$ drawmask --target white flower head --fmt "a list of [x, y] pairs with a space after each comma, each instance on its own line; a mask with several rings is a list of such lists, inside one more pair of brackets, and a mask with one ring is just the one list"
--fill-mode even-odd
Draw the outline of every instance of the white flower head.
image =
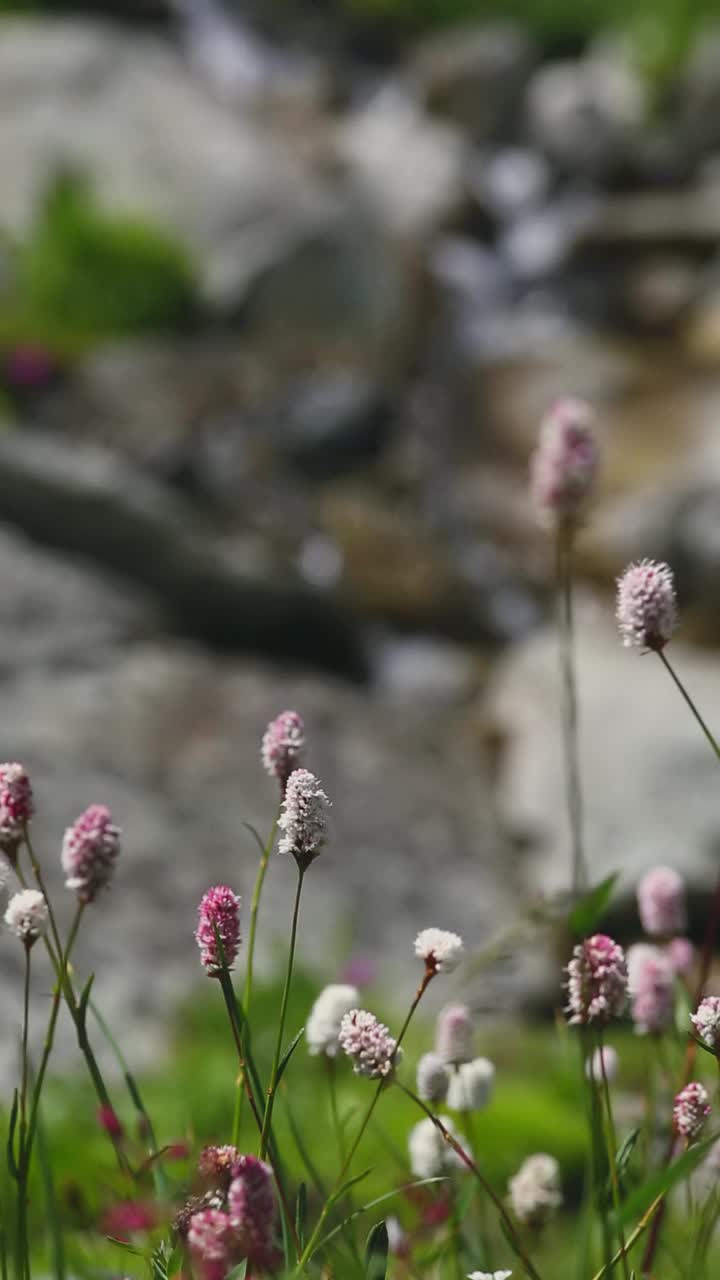
[[456, 933], [435, 928], [427, 928], [417, 935], [414, 946], [416, 956], [424, 961], [428, 973], [435, 974], [441, 972], [450, 973], [458, 967], [463, 955], [463, 943], [461, 937]]
[[437, 1053], [429, 1052], [421, 1056], [417, 1066], [416, 1083], [418, 1095], [424, 1102], [443, 1102], [447, 1096], [450, 1079], [450, 1075], [447, 1065]]
[[479, 1110], [487, 1106], [491, 1096], [495, 1075], [495, 1067], [488, 1059], [481, 1057], [459, 1065], [451, 1072], [446, 1104], [452, 1110], [465, 1112]]
[[512, 1271], [508, 1270], [502, 1270], [489, 1273], [477, 1271], [468, 1274], [467, 1280], [508, 1280], [512, 1275]]
[[[466, 1169], [467, 1167], [458, 1154], [446, 1141], [443, 1135], [431, 1119], [427, 1118], [416, 1124], [409, 1134], [408, 1145], [411, 1169], [415, 1177], [422, 1178], [430, 1178], [439, 1176], [450, 1169]], [[460, 1137], [452, 1120], [444, 1115], [441, 1124], [469, 1156], [473, 1155], [465, 1141]]]
[[305, 1033], [310, 1055], [324, 1054], [329, 1057], [335, 1057], [340, 1050], [339, 1039], [340, 1025], [345, 1014], [358, 1007], [360, 1000], [359, 992], [354, 986], [343, 984], [332, 984], [325, 987], [316, 999], [308, 1016]]
[[539, 1153], [526, 1158], [516, 1175], [509, 1180], [510, 1199], [514, 1213], [521, 1223], [537, 1227], [542, 1226], [562, 1202], [559, 1165], [555, 1158], [545, 1153]]
[[25, 945], [29, 949], [37, 939], [44, 935], [47, 929], [49, 916], [46, 900], [41, 892], [31, 889], [26, 889], [17, 893], [10, 899], [4, 918], [7, 925]]

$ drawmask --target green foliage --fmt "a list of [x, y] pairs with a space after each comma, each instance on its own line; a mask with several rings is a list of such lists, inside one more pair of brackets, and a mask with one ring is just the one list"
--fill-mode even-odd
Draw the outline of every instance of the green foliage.
[[54, 350], [73, 352], [103, 338], [132, 333], [183, 328], [191, 323], [198, 309], [196, 277], [185, 253], [167, 234], [133, 217], [106, 214], [97, 207], [85, 185], [73, 177], [62, 177], [51, 188], [28, 241], [16, 251], [11, 289], [0, 301], [0, 339], [3, 343], [29, 341], [41, 343]]

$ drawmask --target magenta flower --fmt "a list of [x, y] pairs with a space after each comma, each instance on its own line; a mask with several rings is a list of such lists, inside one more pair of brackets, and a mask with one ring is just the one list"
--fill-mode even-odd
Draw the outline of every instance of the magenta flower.
[[99, 892], [109, 885], [120, 850], [120, 829], [113, 824], [110, 810], [105, 805], [93, 804], [88, 807], [64, 833], [61, 855], [62, 866], [66, 876], [66, 887], [75, 891], [79, 902], [86, 905], [94, 902]]
[[118, 1141], [122, 1139], [124, 1135], [122, 1125], [113, 1107], [108, 1104], [103, 1104], [98, 1108], [97, 1115], [98, 1122], [100, 1126], [113, 1140]]
[[616, 615], [621, 637], [626, 647], [636, 647], [644, 651], [660, 652], [670, 640], [677, 623], [677, 609], [673, 573], [667, 564], [646, 559], [629, 565], [618, 582], [617, 593]]
[[0, 849], [14, 861], [19, 843], [23, 837], [25, 825], [30, 821], [34, 811], [32, 789], [29, 776], [23, 766], [18, 763], [2, 763], [0, 767]]
[[340, 1027], [339, 1042], [342, 1049], [352, 1060], [355, 1074], [376, 1078], [386, 1077], [390, 1075], [398, 1058], [396, 1040], [389, 1034], [389, 1029], [370, 1012], [363, 1010], [353, 1010], [343, 1016]]
[[668, 937], [680, 933], [686, 928], [687, 920], [685, 882], [678, 872], [664, 866], [659, 866], [650, 870], [640, 881], [637, 888], [637, 897], [640, 920], [646, 933], [652, 936]]
[[673, 1108], [673, 1119], [676, 1132], [691, 1142], [696, 1140], [700, 1136], [710, 1112], [709, 1096], [703, 1085], [697, 1082], [690, 1082], [675, 1097]]
[[598, 934], [585, 940], [575, 948], [567, 969], [568, 978], [567, 983], [569, 1020], [571, 1024], [606, 1024], [611, 1018], [621, 1016], [625, 1008], [627, 996], [627, 969], [623, 949], [606, 935]]
[[223, 969], [223, 959], [229, 971], [233, 968], [240, 943], [240, 913], [241, 899], [228, 886], [220, 885], [209, 889], [202, 898], [198, 911], [199, 918], [195, 937], [201, 952], [201, 961], [209, 976], [218, 977]]
[[232, 1265], [239, 1260], [236, 1234], [230, 1216], [221, 1210], [208, 1208], [193, 1214], [190, 1219], [187, 1234], [187, 1244], [204, 1280], [224, 1280]]
[[599, 450], [594, 430], [594, 412], [588, 404], [576, 398], [567, 397], [557, 401], [544, 416], [540, 426], [539, 441], [530, 463], [530, 487], [533, 503], [540, 514], [565, 523], [575, 521], [592, 493], [599, 464]]
[[296, 711], [282, 711], [268, 726], [262, 740], [261, 757], [263, 766], [268, 774], [278, 780], [283, 794], [290, 774], [301, 765], [306, 743], [303, 719]]
[[233, 1178], [228, 1193], [228, 1212], [238, 1240], [240, 1254], [256, 1265], [265, 1269], [273, 1269], [278, 1258], [274, 1242], [276, 1219], [276, 1206], [271, 1169], [267, 1165], [252, 1155], [243, 1155], [237, 1161], [233, 1171]]
[[109, 1209], [103, 1216], [101, 1225], [103, 1233], [116, 1239], [128, 1242], [133, 1235], [148, 1232], [155, 1227], [157, 1219], [156, 1213], [152, 1206], [139, 1201], [126, 1201], [118, 1204]]

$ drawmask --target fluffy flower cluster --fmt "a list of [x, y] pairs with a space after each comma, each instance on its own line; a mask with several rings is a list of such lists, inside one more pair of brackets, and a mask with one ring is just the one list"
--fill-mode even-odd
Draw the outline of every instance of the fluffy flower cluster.
[[232, 970], [240, 944], [240, 913], [241, 899], [228, 886], [220, 885], [209, 889], [202, 898], [198, 911], [198, 923], [195, 937], [201, 952], [201, 961], [209, 976], [216, 977], [222, 972], [224, 958], [228, 969]]
[[341, 1048], [352, 1061], [355, 1074], [376, 1078], [388, 1077], [398, 1059], [396, 1040], [389, 1034], [389, 1029], [369, 1011], [354, 1009], [344, 1015], [341, 1021], [338, 1039]]
[[268, 774], [278, 780], [283, 794], [291, 773], [300, 766], [306, 744], [304, 724], [302, 718], [297, 712], [288, 710], [279, 714], [268, 726], [262, 739], [261, 756], [263, 766]]
[[676, 1131], [690, 1142], [694, 1141], [700, 1136], [711, 1110], [707, 1090], [698, 1082], [690, 1082], [676, 1095], [673, 1106], [673, 1118]]
[[540, 1153], [528, 1157], [523, 1163], [519, 1171], [509, 1180], [509, 1194], [513, 1211], [520, 1222], [535, 1227], [542, 1226], [560, 1206], [562, 1202], [559, 1165], [555, 1158], [545, 1153]]
[[20, 763], [0, 763], [0, 848], [12, 857], [16, 853], [18, 844], [22, 837], [25, 824], [31, 819], [34, 810], [31, 783], [27, 773]]
[[606, 1024], [611, 1018], [621, 1016], [625, 1009], [627, 994], [627, 971], [624, 953], [621, 947], [606, 935], [596, 934], [575, 947], [572, 958], [567, 968], [568, 979], [567, 983], [569, 1020], [571, 1024]]
[[203, 1149], [198, 1160], [198, 1173], [200, 1178], [211, 1186], [227, 1188], [233, 1176], [232, 1171], [240, 1157], [236, 1147], [227, 1144], [209, 1146]]
[[488, 1105], [495, 1079], [495, 1068], [492, 1062], [481, 1056], [469, 1062], [460, 1064], [451, 1071], [446, 1103], [451, 1110], [463, 1112], [480, 1110]]
[[502, 1270], [489, 1273], [477, 1271], [468, 1274], [467, 1280], [508, 1280], [512, 1275], [512, 1271], [508, 1270]]
[[450, 1066], [469, 1061], [473, 1058], [474, 1044], [474, 1029], [472, 1016], [467, 1004], [454, 1004], [445, 1007], [438, 1016], [436, 1027], [436, 1038], [435, 1045], [436, 1051], [442, 1060]]
[[[428, 1178], [437, 1177], [448, 1171], [467, 1168], [460, 1156], [446, 1140], [444, 1136], [431, 1119], [427, 1118], [416, 1124], [409, 1134], [408, 1145], [410, 1164], [413, 1175], [418, 1178]], [[452, 1120], [444, 1116], [442, 1122], [443, 1126], [470, 1158], [472, 1154], [467, 1144], [460, 1136]]]
[[25, 889], [15, 894], [9, 901], [4, 917], [6, 923], [12, 931], [24, 944], [28, 950], [47, 930], [49, 915], [47, 903], [42, 893], [32, 889]]
[[637, 896], [639, 915], [644, 930], [649, 936], [669, 937], [683, 932], [687, 924], [686, 894], [684, 879], [671, 868], [660, 866], [649, 871], [640, 881], [637, 888]]
[[[223, 1280], [229, 1270], [243, 1259], [263, 1270], [275, 1270], [279, 1257], [274, 1244], [276, 1213], [271, 1171], [263, 1162], [252, 1156], [238, 1156], [230, 1170], [231, 1177], [225, 1198], [219, 1201], [226, 1207], [204, 1207], [191, 1214], [184, 1235], [203, 1280]], [[217, 1153], [228, 1148], [214, 1148]], [[228, 1173], [222, 1169], [223, 1178]]]
[[592, 492], [599, 464], [599, 450], [594, 430], [594, 412], [583, 400], [567, 397], [556, 402], [541, 421], [538, 446], [532, 457], [530, 467], [530, 487], [533, 503], [542, 516], [565, 522], [576, 520]]
[[360, 997], [356, 987], [345, 984], [331, 984], [324, 988], [315, 1001], [308, 1017], [305, 1031], [309, 1052], [314, 1055], [323, 1054], [329, 1057], [335, 1057], [340, 1049], [339, 1038], [340, 1028], [343, 1017], [353, 1009], [357, 1009]]
[[674, 1015], [674, 971], [667, 952], [656, 946], [640, 943], [629, 948], [627, 956], [628, 976], [628, 986], [631, 999], [631, 1015], [637, 1034], [661, 1034], [672, 1026]]
[[621, 636], [625, 647], [637, 647], [644, 651], [661, 651], [671, 638], [677, 622], [676, 596], [672, 571], [667, 564], [646, 559], [629, 565], [618, 581], [616, 615]]
[[461, 937], [455, 933], [435, 928], [427, 928], [417, 935], [414, 946], [416, 956], [424, 961], [427, 973], [434, 974], [441, 972], [450, 973], [457, 968], [462, 958], [463, 944]]
[[293, 856], [299, 868], [304, 871], [318, 855], [327, 840], [327, 810], [330, 806], [330, 801], [314, 775], [306, 769], [295, 769], [290, 775], [286, 786], [283, 807], [278, 823], [282, 833], [278, 846], [280, 853], [288, 853]]
[[691, 941], [685, 937], [678, 937], [673, 939], [667, 944], [666, 954], [674, 972], [681, 976], [687, 975], [691, 970], [695, 960], [695, 949]]
[[705, 1046], [718, 1056], [720, 1056], [720, 997], [714, 996], [708, 996], [701, 1001], [696, 1012], [690, 1016], [690, 1020], [699, 1038]]
[[444, 1101], [447, 1096], [450, 1079], [450, 1073], [448, 1067], [441, 1057], [436, 1053], [429, 1052], [423, 1055], [418, 1061], [416, 1077], [416, 1085], [418, 1095], [423, 1101], [436, 1103]]
[[110, 811], [105, 805], [93, 804], [87, 808], [65, 832], [61, 854], [62, 867], [66, 875], [66, 887], [76, 892], [78, 901], [84, 904], [92, 903], [100, 891], [109, 884], [120, 849], [120, 829], [113, 824]]

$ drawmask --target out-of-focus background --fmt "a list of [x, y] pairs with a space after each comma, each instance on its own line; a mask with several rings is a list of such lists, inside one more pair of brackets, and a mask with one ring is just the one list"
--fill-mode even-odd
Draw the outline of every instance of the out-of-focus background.
[[[0, 5], [0, 714], [3, 758], [23, 760], [36, 785], [36, 840], [57, 886], [60, 833], [88, 802], [107, 801], [124, 831], [124, 853], [112, 894], [92, 909], [80, 962], [97, 968], [102, 1002], [149, 1053], [165, 1012], [199, 980], [192, 934], [196, 903], [208, 884], [226, 880], [249, 899], [258, 851], [244, 822], [268, 832], [277, 798], [258, 761], [264, 724], [286, 706], [306, 716], [313, 767], [333, 799], [333, 840], [308, 876], [300, 944], [303, 964], [330, 979], [347, 960], [370, 976], [375, 964], [411, 990], [410, 945], [416, 929], [433, 924], [462, 931], [471, 951], [516, 917], [536, 894], [566, 885], [569, 866], [563, 800], [549, 543], [528, 505], [525, 468], [543, 410], [567, 391], [595, 403], [606, 456], [600, 495], [579, 545], [579, 660], [592, 879], [619, 867], [626, 893], [647, 866], [665, 861], [688, 873], [697, 903], [716, 869], [720, 827], [713, 759], [657, 662], [621, 651], [612, 626], [613, 577], [633, 555], [670, 559], [679, 577], [683, 622], [675, 659], [709, 721], [720, 724], [720, 19], [717, 0], [616, 3], [604, 0], [133, 0], [72, 6], [49, 2]], [[515, 950], [472, 995], [481, 1010], [557, 999], [557, 970]], [[267, 970], [286, 935], [292, 870], [278, 858], [268, 880], [261, 959]], [[20, 962], [7, 946], [3, 969]]]

